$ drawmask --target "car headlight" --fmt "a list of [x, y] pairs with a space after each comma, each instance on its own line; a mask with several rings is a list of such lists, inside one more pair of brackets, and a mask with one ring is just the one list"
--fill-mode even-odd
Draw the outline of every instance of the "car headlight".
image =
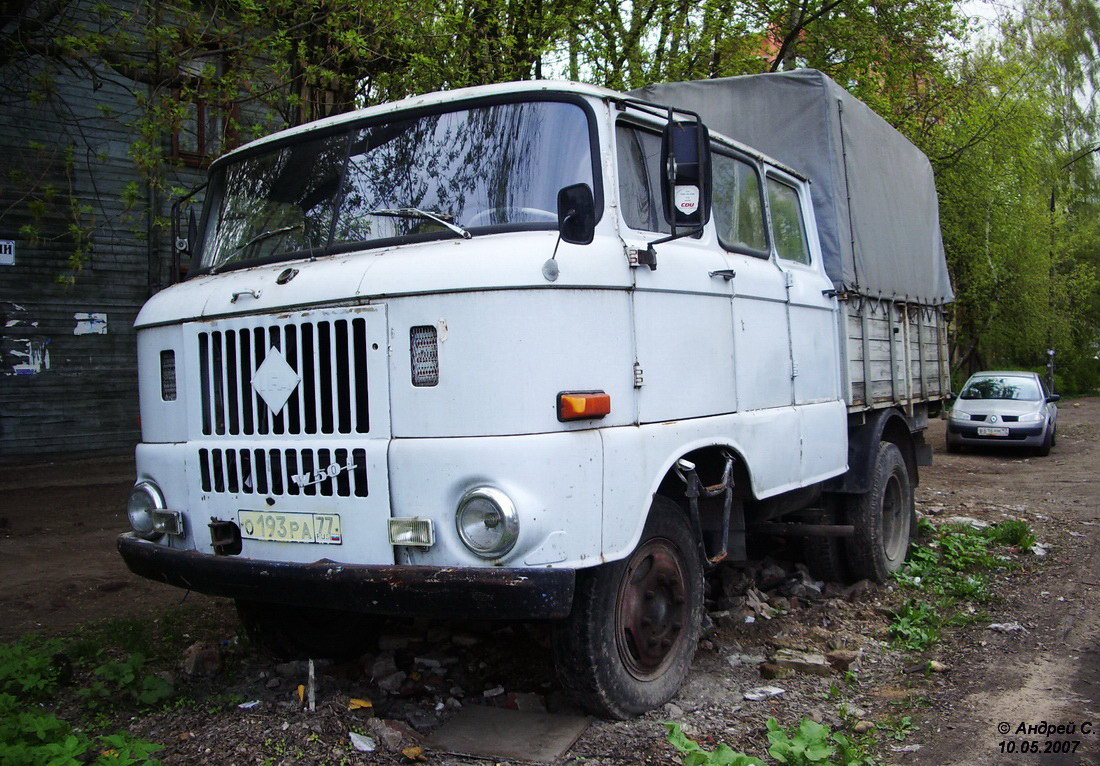
[[518, 537], [519, 519], [514, 503], [502, 491], [489, 487], [478, 487], [465, 493], [459, 503], [456, 512], [456, 527], [463, 542], [473, 553], [485, 558], [497, 558], [507, 553], [515, 544]]
[[162, 533], [154, 528], [154, 510], [164, 510], [166, 506], [163, 495], [158, 487], [150, 481], [142, 481], [135, 485], [128, 498], [127, 507], [128, 518], [135, 533], [146, 539], [153, 540], [159, 538]]
[[1018, 422], [1023, 423], [1034, 423], [1041, 422], [1044, 418], [1043, 414], [1038, 412], [1024, 414], [1019, 416]]
[[969, 421], [972, 419], [970, 414], [968, 413], [955, 410], [951, 410], [949, 417], [953, 420], [964, 421]]

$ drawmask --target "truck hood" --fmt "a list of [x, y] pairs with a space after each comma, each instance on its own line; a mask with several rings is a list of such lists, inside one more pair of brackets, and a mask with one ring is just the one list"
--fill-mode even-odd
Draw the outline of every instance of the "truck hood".
[[[557, 231], [537, 231], [478, 236], [468, 240], [444, 240], [323, 257], [315, 260], [293, 260], [193, 278], [157, 293], [144, 305], [134, 324], [138, 328], [198, 319], [275, 311], [346, 302], [359, 303], [392, 296], [477, 289], [545, 287], [549, 284], [542, 272], [542, 265], [552, 255], [557, 238]], [[559, 263], [592, 255], [591, 246], [577, 246], [561, 243], [558, 252]], [[278, 284], [279, 275], [290, 269], [298, 271], [286, 282]], [[596, 281], [608, 285], [621, 280], [608, 273]], [[589, 268], [585, 282], [591, 284], [593, 274]], [[584, 272], [580, 268], [571, 270], [574, 276]], [[567, 284], [563, 278], [555, 286]]]

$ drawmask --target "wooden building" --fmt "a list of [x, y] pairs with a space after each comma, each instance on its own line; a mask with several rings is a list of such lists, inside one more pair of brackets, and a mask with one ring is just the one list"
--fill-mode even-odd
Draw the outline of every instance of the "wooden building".
[[[170, 283], [171, 245], [166, 225], [174, 190], [201, 184], [205, 164], [221, 150], [226, 116], [199, 103], [186, 104], [181, 127], [155, 139], [168, 164], [159, 173], [163, 183], [150, 182], [139, 169], [134, 157], [147, 137], [138, 128], [152, 88], [93, 58], [70, 65], [44, 56], [0, 56], [0, 423], [0, 458], [78, 451], [125, 451], [139, 440], [134, 319], [145, 299]], [[68, 12], [91, 12], [92, 4], [81, 1], [60, 5]], [[11, 17], [4, 32], [14, 39]]]

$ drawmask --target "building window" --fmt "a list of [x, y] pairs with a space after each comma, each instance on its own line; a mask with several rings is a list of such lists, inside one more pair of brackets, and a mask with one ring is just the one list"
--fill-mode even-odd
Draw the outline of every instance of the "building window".
[[203, 79], [215, 76], [222, 71], [222, 61], [217, 58], [200, 58], [180, 66], [181, 80], [190, 82], [191, 87], [177, 89], [176, 95], [183, 107], [183, 117], [172, 134], [172, 157], [190, 166], [204, 166], [228, 149], [232, 138], [231, 129], [237, 118], [237, 108], [235, 104], [227, 108], [198, 96], [195, 91], [201, 90]]

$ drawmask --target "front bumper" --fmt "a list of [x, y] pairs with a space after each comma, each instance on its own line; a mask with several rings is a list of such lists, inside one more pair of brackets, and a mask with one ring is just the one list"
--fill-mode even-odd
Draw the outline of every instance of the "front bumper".
[[1041, 423], [1033, 425], [996, 424], [1002, 427], [1009, 427], [1009, 434], [1005, 436], [998, 436], [978, 435], [978, 427], [988, 425], [983, 423], [975, 424], [948, 421], [947, 428], [947, 438], [957, 444], [975, 446], [982, 445], [1031, 446], [1038, 446], [1043, 443], [1045, 436], [1045, 425]]
[[367, 613], [448, 618], [524, 619], [563, 618], [571, 612], [576, 572], [571, 569], [409, 566], [393, 565], [347, 565], [324, 560], [307, 564], [246, 559], [179, 550], [146, 541], [127, 533], [118, 538], [119, 551], [130, 570], [140, 576], [209, 595]]

